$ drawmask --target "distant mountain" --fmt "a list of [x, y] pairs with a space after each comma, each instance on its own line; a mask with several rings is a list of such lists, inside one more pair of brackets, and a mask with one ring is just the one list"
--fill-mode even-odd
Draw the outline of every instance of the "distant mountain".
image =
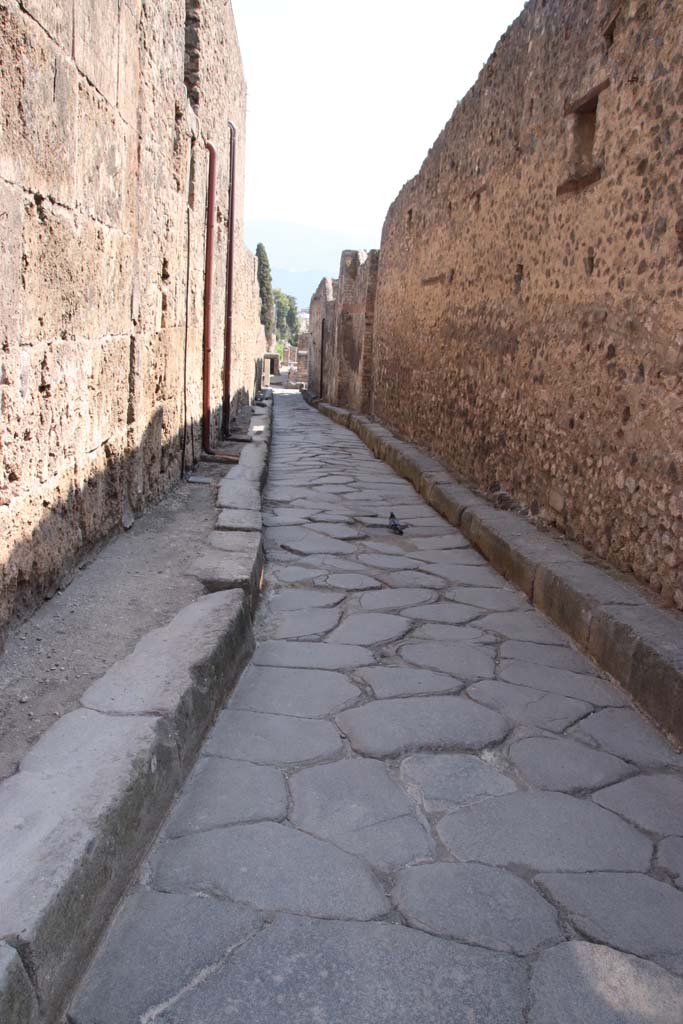
[[299, 307], [307, 310], [312, 295], [322, 278], [338, 276], [341, 252], [345, 249], [357, 249], [378, 247], [378, 240], [360, 238], [354, 235], [289, 223], [270, 221], [250, 221], [245, 225], [245, 236], [247, 245], [253, 252], [259, 242], [263, 242], [268, 254], [272, 272], [274, 286], [296, 297]]
[[329, 274], [319, 270], [299, 271], [288, 270], [280, 267], [272, 267], [273, 285], [288, 294], [294, 296], [300, 309], [308, 309], [311, 298], [323, 277], [328, 276], [337, 276], [337, 273]]

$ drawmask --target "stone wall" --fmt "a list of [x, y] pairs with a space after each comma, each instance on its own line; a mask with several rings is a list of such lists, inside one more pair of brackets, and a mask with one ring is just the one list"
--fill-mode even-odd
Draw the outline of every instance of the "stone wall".
[[[342, 253], [338, 280], [323, 279], [312, 299], [310, 307], [309, 376], [311, 394], [320, 397], [320, 368], [322, 359], [325, 394], [325, 400], [365, 413], [370, 411], [372, 402], [373, 364], [373, 323], [379, 259], [379, 251], [346, 250]], [[325, 321], [325, 338], [321, 335]]]
[[215, 440], [221, 418], [227, 238], [229, 118], [236, 124], [238, 141], [236, 196], [237, 242], [231, 396], [233, 407], [252, 395], [264, 341], [260, 325], [255, 260], [243, 249], [243, 206], [245, 86], [231, 9], [223, 0], [26, 0], [0, 0], [0, 390], [2, 459], [0, 469], [0, 627], [55, 589], [88, 550], [169, 490], [200, 453], [207, 139], [213, 141], [219, 152], [212, 395]]
[[531, 0], [505, 36], [431, 149], [418, 176], [408, 183], [390, 208], [383, 231], [374, 338], [374, 413], [398, 432], [438, 455], [458, 474], [486, 490], [505, 489], [520, 504], [683, 607], [683, 194], [681, 186], [683, 143], [683, 4], [674, 0]]
[[338, 281], [326, 277], [321, 282], [311, 300], [309, 312], [309, 332], [308, 387], [309, 393], [314, 397], [329, 399], [327, 390], [329, 386], [324, 365], [325, 360], [334, 350], [334, 342]]

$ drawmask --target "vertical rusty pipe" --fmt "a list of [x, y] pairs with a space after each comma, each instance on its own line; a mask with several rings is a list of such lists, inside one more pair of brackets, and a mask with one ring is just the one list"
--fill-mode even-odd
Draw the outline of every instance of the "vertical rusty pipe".
[[228, 124], [230, 132], [229, 187], [228, 246], [226, 257], [226, 285], [224, 343], [223, 420], [223, 436], [229, 438], [231, 393], [231, 367], [233, 312], [234, 277], [235, 226], [236, 204], [236, 170], [237, 128], [230, 120]]
[[209, 169], [207, 207], [207, 221], [205, 259], [203, 356], [202, 430], [202, 447], [207, 454], [214, 454], [211, 445], [211, 361], [213, 276], [215, 240], [216, 196], [216, 176], [217, 152], [213, 143], [207, 142], [206, 147], [209, 153]]

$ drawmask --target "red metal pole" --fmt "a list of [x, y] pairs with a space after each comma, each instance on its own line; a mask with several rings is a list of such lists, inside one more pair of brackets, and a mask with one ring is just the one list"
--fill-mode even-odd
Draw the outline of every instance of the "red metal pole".
[[228, 249], [226, 259], [226, 292], [225, 315], [224, 348], [223, 424], [223, 436], [229, 438], [231, 390], [231, 366], [234, 282], [235, 220], [236, 208], [236, 168], [237, 128], [232, 122], [228, 122], [230, 133], [230, 172], [229, 195], [228, 236]]
[[214, 258], [215, 242], [216, 178], [217, 152], [212, 143], [207, 142], [206, 147], [209, 153], [209, 170], [207, 208], [207, 221], [205, 261], [203, 356], [202, 430], [202, 447], [207, 454], [214, 454], [211, 444], [211, 353], [212, 328], [211, 324], [212, 310]]

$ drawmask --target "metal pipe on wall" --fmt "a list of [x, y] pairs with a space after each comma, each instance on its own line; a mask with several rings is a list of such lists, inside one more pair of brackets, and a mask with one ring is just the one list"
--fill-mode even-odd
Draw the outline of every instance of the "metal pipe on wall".
[[202, 448], [208, 454], [214, 454], [211, 444], [211, 360], [213, 279], [215, 240], [217, 151], [212, 142], [207, 142], [206, 147], [209, 154], [209, 169], [207, 203], [207, 221], [205, 255], [204, 318], [203, 343], [202, 435]]
[[223, 436], [227, 438], [230, 434], [231, 376], [234, 288], [235, 219], [236, 211], [236, 174], [237, 128], [230, 120], [228, 124], [230, 132], [229, 183], [228, 244], [226, 256], [226, 284], [224, 344], [223, 420]]

